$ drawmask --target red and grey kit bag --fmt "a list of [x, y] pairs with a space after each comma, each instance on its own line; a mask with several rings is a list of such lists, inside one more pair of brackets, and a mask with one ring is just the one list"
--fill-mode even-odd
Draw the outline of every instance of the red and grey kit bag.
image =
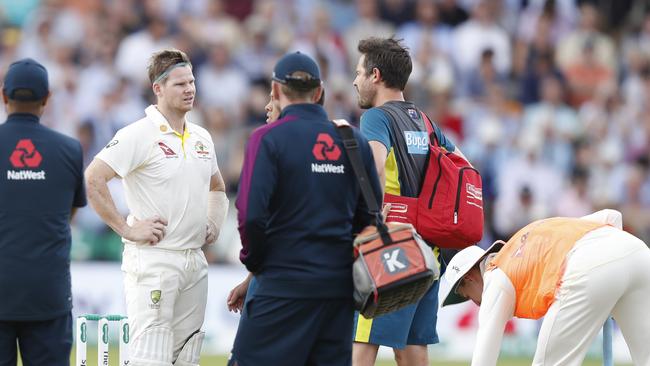
[[393, 223], [385, 224], [379, 210], [379, 204], [375, 199], [360, 155], [358, 143], [354, 137], [351, 126], [336, 120], [338, 131], [343, 140], [346, 151], [369, 209], [376, 215], [375, 226], [367, 226], [354, 240], [354, 252], [355, 260], [353, 265], [354, 297], [355, 307], [365, 318], [371, 318], [397, 310], [420, 300], [439, 276], [439, 266], [434, 253], [410, 223]]

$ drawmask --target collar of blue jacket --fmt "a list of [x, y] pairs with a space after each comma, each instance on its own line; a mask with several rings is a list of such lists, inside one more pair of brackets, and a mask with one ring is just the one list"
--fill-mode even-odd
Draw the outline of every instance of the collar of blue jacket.
[[323, 119], [328, 120], [327, 113], [321, 105], [313, 103], [302, 103], [298, 104], [292, 104], [285, 107], [282, 111], [280, 115], [280, 119], [290, 115], [296, 115], [300, 117], [305, 116], [314, 116], [311, 118], [318, 119]]

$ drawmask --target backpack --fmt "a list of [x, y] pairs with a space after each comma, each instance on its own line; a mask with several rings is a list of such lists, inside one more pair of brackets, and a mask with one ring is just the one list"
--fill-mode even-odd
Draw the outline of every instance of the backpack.
[[423, 239], [441, 248], [460, 249], [473, 245], [481, 240], [483, 232], [483, 215], [482, 182], [481, 177], [477, 169], [473, 168], [469, 162], [456, 154], [448, 152], [440, 146], [434, 131], [432, 123], [424, 113], [420, 112], [422, 116], [429, 135], [429, 156], [423, 183], [418, 197], [406, 197], [385, 193], [384, 198], [384, 204], [391, 204], [391, 208], [386, 219], [387, 222], [411, 223]]

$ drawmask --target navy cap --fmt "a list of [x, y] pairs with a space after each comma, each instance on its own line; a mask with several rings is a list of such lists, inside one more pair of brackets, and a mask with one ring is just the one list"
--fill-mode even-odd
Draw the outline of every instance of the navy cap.
[[25, 58], [11, 64], [6, 72], [3, 87], [3, 92], [10, 100], [29, 101], [36, 101], [44, 99], [48, 95], [49, 91], [48, 73], [44, 66], [30, 58]]
[[[320, 71], [316, 62], [310, 57], [299, 52], [286, 54], [278, 61], [275, 66], [272, 79], [283, 84], [291, 83], [294, 81], [304, 84], [310, 84], [309, 86], [315, 87], [320, 85]], [[305, 72], [311, 77], [306, 80], [303, 78], [292, 78], [291, 75], [297, 71]]]

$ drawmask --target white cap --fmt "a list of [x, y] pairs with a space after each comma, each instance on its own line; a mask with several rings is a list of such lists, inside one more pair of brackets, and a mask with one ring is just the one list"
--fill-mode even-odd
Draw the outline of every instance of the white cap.
[[468, 300], [468, 299], [456, 293], [457, 286], [462, 278], [478, 263], [490, 253], [498, 252], [506, 243], [500, 240], [496, 240], [487, 250], [485, 250], [475, 245], [466, 248], [457, 253], [451, 260], [446, 268], [444, 276], [443, 276], [450, 286], [443, 298], [441, 307], [454, 304], [461, 303]]

